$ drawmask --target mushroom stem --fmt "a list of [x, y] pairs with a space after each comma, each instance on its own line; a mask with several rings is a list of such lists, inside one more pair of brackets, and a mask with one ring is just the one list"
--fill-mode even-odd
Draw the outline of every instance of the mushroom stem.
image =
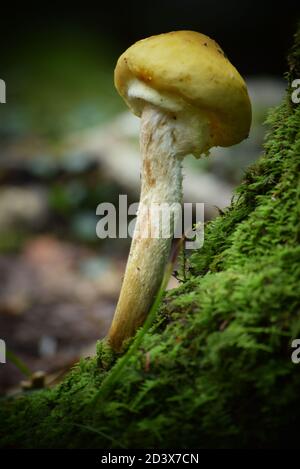
[[[142, 113], [140, 140], [141, 150], [143, 160], [142, 171], [142, 182], [140, 204], [134, 234], [119, 299], [108, 337], [110, 344], [114, 350], [120, 351], [123, 341], [134, 335], [136, 331], [143, 323], [149, 311], [162, 280], [170, 249], [178, 212], [182, 198], [182, 181], [181, 164], [182, 142], [178, 141], [179, 135], [177, 117], [154, 106], [146, 105]], [[162, 217], [162, 213], [167, 214], [167, 218]], [[166, 213], [163, 208], [167, 208]]]

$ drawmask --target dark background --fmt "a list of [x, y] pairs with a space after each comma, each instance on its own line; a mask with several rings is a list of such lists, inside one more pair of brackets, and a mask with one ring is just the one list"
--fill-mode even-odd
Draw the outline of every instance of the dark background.
[[60, 30], [69, 31], [80, 28], [97, 41], [97, 37], [105, 38], [116, 46], [116, 55], [136, 40], [154, 34], [180, 29], [190, 29], [202, 32], [215, 38], [229, 55], [233, 63], [238, 63], [241, 74], [282, 74], [285, 70], [285, 56], [292, 39], [299, 11], [299, 6], [296, 1], [290, 0], [276, 2], [272, 1], [210, 0], [154, 0], [150, 1], [128, 0], [120, 2], [98, 2], [94, 5], [85, 1], [80, 7], [75, 4], [42, 2], [36, 5], [27, 2], [22, 5], [7, 3], [1, 6], [1, 27], [0, 36], [1, 40], [0, 51], [1, 55], [0, 70], [3, 69], [5, 60], [13, 53], [34, 34], [40, 33], [42, 37]]

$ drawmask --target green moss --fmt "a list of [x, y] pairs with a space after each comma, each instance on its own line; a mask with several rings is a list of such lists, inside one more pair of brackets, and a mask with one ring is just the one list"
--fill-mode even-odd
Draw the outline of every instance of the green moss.
[[[58, 387], [13, 399], [2, 399], [0, 417], [1, 446], [6, 447], [173, 447], [276, 447], [297, 446], [300, 418], [298, 400], [300, 385], [300, 369], [291, 362], [291, 341], [300, 335], [300, 300], [299, 296], [300, 262], [299, 229], [300, 107], [290, 103], [290, 88], [282, 105], [270, 114], [269, 123], [272, 129], [267, 137], [264, 155], [247, 173], [230, 208], [207, 226], [204, 247], [190, 257], [186, 282], [166, 296], [153, 327], [144, 335], [139, 347], [130, 357], [121, 376], [105, 394], [101, 394], [101, 384], [117, 360], [105, 343], [99, 343], [97, 359], [81, 361]], [[300, 69], [299, 34], [289, 60], [290, 66], [289, 83]]]
[[100, 369], [106, 370], [111, 368], [114, 363], [116, 359], [116, 355], [109, 345], [107, 341], [104, 339], [102, 340], [97, 343], [96, 351], [97, 359], [97, 363]]

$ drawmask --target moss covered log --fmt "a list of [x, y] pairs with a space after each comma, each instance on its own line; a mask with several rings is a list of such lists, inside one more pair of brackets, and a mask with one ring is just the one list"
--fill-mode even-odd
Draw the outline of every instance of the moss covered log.
[[300, 77], [300, 33], [289, 57], [288, 91], [282, 104], [269, 115], [270, 131], [266, 139], [264, 155], [248, 170], [230, 208], [207, 226], [204, 247], [190, 257], [186, 282], [166, 296], [151, 330], [145, 334], [141, 344], [127, 362], [125, 371], [105, 393], [101, 394], [101, 383], [114, 369], [117, 360], [103, 342], [98, 346], [98, 358], [81, 361], [61, 384], [50, 390], [37, 391], [11, 399], [2, 399], [0, 405], [0, 431], [2, 447], [66, 447], [125, 448], [152, 447], [156, 448], [293, 447], [298, 443], [300, 419], [299, 393], [300, 389], [300, 367], [291, 362], [291, 341], [300, 337], [300, 216], [299, 185], [300, 163], [300, 106], [291, 102], [292, 80]]

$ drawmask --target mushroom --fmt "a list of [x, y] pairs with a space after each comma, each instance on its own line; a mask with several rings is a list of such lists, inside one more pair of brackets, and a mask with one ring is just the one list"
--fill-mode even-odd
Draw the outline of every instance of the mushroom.
[[173, 234], [171, 229], [169, 236], [151, 237], [153, 221], [151, 207], [167, 204], [175, 221], [178, 205], [182, 200], [182, 159], [189, 154], [199, 157], [214, 146], [230, 146], [238, 143], [248, 136], [251, 120], [251, 106], [245, 82], [233, 65], [228, 60], [217, 43], [205, 35], [191, 31], [176, 31], [149, 37], [134, 44], [119, 57], [115, 70], [115, 86], [133, 113], [141, 118], [140, 145], [143, 161], [142, 165], [140, 205], [131, 247], [118, 303], [108, 335], [109, 343], [115, 351], [119, 351], [125, 339], [131, 337], [144, 322], [161, 282], [170, 251]]

